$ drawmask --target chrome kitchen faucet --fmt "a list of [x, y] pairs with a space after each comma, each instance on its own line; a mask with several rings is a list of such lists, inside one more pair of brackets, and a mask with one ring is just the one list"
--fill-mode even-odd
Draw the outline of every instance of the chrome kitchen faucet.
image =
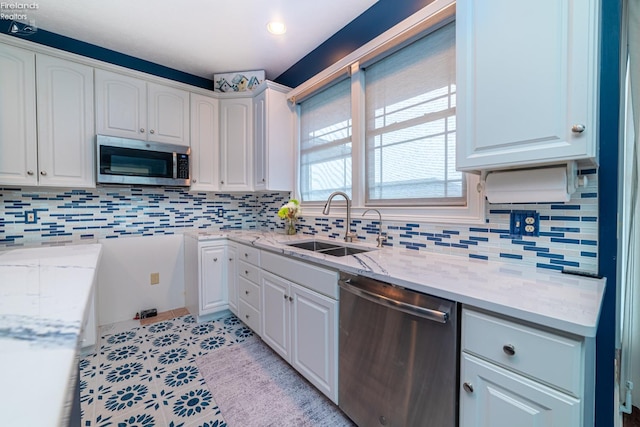
[[377, 247], [381, 247], [383, 246], [383, 242], [387, 240], [387, 237], [382, 235], [382, 224], [381, 213], [376, 209], [368, 209], [363, 212], [362, 216], [364, 217], [367, 212], [372, 211], [376, 212], [378, 214], [379, 220], [378, 232], [378, 236], [376, 239], [377, 243]]
[[353, 239], [357, 237], [356, 233], [350, 231], [351, 215], [351, 201], [346, 193], [341, 191], [336, 191], [331, 193], [324, 207], [323, 212], [324, 215], [328, 215], [330, 211], [330, 208], [332, 200], [335, 196], [340, 195], [344, 197], [346, 201], [346, 229], [344, 238], [345, 242], [353, 242]]

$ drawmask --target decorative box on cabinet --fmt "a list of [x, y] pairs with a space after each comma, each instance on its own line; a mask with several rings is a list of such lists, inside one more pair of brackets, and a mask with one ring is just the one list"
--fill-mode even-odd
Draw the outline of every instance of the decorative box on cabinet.
[[253, 146], [252, 114], [253, 116], [252, 98], [229, 98], [220, 100], [220, 191], [252, 191]]
[[199, 241], [197, 237], [185, 235], [184, 253], [185, 263], [185, 293], [186, 307], [198, 322], [215, 318], [224, 315], [229, 308], [228, 289], [228, 257], [227, 244], [225, 238]]
[[260, 288], [260, 264], [261, 252], [259, 249], [245, 245], [237, 244], [237, 276], [238, 306], [239, 318], [258, 335], [262, 335]]
[[191, 190], [202, 191], [216, 191], [218, 187], [218, 167], [220, 163], [219, 130], [219, 99], [205, 96], [199, 94], [191, 93], [191, 145], [191, 155], [190, 159], [191, 169]]
[[552, 331], [486, 313], [464, 308], [462, 318], [460, 408], [460, 427], [506, 425], [536, 425], [548, 427], [577, 427], [593, 425], [594, 380], [593, 373], [594, 349], [593, 340], [567, 335], [557, 331]]
[[599, 4], [598, 0], [547, 0], [535, 2], [518, 2], [459, 0], [456, 5], [457, 170], [476, 171], [557, 163], [582, 159], [597, 161], [598, 38]]
[[[262, 339], [326, 396], [336, 403], [338, 398], [338, 327], [337, 272], [328, 270], [272, 253], [262, 252], [262, 280], [261, 285], [262, 297]], [[295, 282], [283, 278], [288, 277]]]
[[263, 82], [259, 87], [253, 99], [254, 141], [254, 169], [253, 174], [255, 191], [294, 191], [294, 163], [293, 112], [288, 103], [286, 95], [290, 88], [271, 82]]
[[31, 52], [20, 48], [0, 44], [0, 68], [3, 74], [0, 83], [0, 183], [7, 185], [34, 185], [65, 187], [95, 187], [93, 167], [93, 142], [94, 132], [93, 105], [93, 68], [69, 61]]
[[97, 69], [95, 73], [96, 85], [96, 109], [97, 133], [106, 135], [183, 145], [189, 145], [189, 93], [182, 90], [103, 70]]

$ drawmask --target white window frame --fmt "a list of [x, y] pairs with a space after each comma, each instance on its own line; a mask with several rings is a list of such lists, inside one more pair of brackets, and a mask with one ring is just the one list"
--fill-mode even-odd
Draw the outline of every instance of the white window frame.
[[[466, 206], [387, 206], [383, 205], [365, 206], [366, 187], [365, 164], [365, 149], [364, 72], [360, 68], [383, 55], [391, 53], [421, 36], [424, 26], [432, 26], [436, 23], [438, 28], [453, 20], [450, 16], [452, 7], [455, 11], [455, 0], [435, 0], [435, 1], [357, 50], [291, 91], [288, 96], [292, 102], [317, 92], [332, 81], [347, 74], [351, 79], [352, 134], [352, 219], [361, 219], [363, 211], [374, 208], [380, 211], [384, 220], [414, 222], [469, 224], [485, 223], [485, 202], [484, 193], [481, 188], [479, 175], [466, 173], [467, 202]], [[304, 217], [323, 217], [324, 202], [303, 202]], [[330, 217], [346, 217], [346, 205], [337, 197], [332, 204]], [[299, 143], [296, 147], [296, 188], [293, 197], [300, 197], [299, 183], [300, 159]], [[296, 140], [300, 142], [300, 107], [296, 104]]]

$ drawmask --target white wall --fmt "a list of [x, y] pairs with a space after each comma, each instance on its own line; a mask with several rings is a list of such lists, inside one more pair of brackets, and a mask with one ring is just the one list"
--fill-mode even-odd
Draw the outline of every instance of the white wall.
[[[155, 308], [160, 312], [185, 306], [184, 283], [184, 252], [182, 235], [168, 235], [164, 236], [125, 237], [114, 239], [99, 239], [103, 246], [102, 257], [98, 274], [97, 298], [98, 312], [98, 325], [104, 325], [134, 318], [136, 312], [146, 309]], [[150, 285], [150, 273], [160, 273], [160, 284]]]

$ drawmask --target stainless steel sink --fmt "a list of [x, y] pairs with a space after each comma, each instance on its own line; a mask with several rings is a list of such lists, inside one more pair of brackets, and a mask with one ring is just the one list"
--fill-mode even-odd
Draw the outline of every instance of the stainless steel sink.
[[337, 243], [333, 243], [313, 240], [315, 241], [308, 241], [289, 243], [285, 243], [289, 246], [312, 251], [315, 252], [339, 257], [357, 254], [374, 250], [373, 248], [365, 248], [349, 246]]

